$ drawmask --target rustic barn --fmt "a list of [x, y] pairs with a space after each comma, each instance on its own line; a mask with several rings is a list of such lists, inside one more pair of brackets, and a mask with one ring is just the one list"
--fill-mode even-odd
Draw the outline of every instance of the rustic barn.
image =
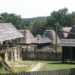
[[24, 36], [12, 25], [14, 24], [8, 23], [0, 23], [0, 56], [2, 60], [3, 60], [11, 66], [14, 62], [15, 61], [21, 60], [20, 59], [20, 52], [18, 42], [19, 42], [19, 38], [20, 38]]
[[70, 61], [68, 62], [75, 61], [75, 39], [63, 39], [61, 40], [62, 52], [63, 52], [62, 55], [62, 60], [63, 62], [67, 62]]
[[63, 52], [62, 55], [62, 61], [65, 62], [74, 62], [75, 60], [75, 26], [71, 27], [73, 28], [68, 29], [69, 33], [66, 34], [66, 38], [62, 39], [61, 40], [62, 52]]

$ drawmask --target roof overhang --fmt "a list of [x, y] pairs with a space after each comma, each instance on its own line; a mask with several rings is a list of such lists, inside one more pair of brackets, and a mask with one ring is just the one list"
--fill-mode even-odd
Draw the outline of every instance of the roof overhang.
[[70, 46], [74, 47], [75, 45], [75, 39], [61, 39], [60, 47], [61, 46]]

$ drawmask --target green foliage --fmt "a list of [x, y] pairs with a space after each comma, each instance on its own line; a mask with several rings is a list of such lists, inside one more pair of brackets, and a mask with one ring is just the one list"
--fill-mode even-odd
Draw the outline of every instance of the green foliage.
[[16, 28], [21, 29], [23, 28], [24, 23], [20, 16], [13, 14], [3, 13], [1, 14], [2, 20], [1, 22], [10, 22], [15, 25]]
[[40, 17], [32, 19], [31, 24], [30, 22], [30, 27], [29, 27], [31, 31], [34, 35], [40, 34], [44, 34], [43, 33], [46, 28], [45, 29], [46, 22], [46, 18], [44, 17]]
[[10, 22], [15, 25], [16, 28], [20, 29], [24, 29], [24, 26], [28, 29], [32, 30], [31, 31], [34, 35], [41, 34], [42, 35], [44, 31], [48, 28], [52, 27], [55, 28], [59, 28], [60, 29], [65, 26], [71, 26], [75, 25], [75, 12], [69, 13], [68, 14], [68, 9], [66, 8], [62, 8], [64, 9], [61, 9], [57, 11], [53, 11], [50, 16], [44, 17], [29, 18], [22, 18], [18, 15], [5, 13], [2, 13], [0, 17], [0, 22]]
[[56, 23], [59, 23], [59, 27], [60, 25], [61, 27], [65, 25], [66, 23], [66, 17], [68, 13], [68, 9], [66, 8], [56, 11], [54, 11], [50, 14], [52, 15], [48, 17], [47, 20], [47, 26], [57, 27], [56, 26], [55, 22]]
[[26, 27], [30, 27], [29, 26], [32, 20], [32, 18], [23, 18], [25, 19], [21, 19], [23, 20]]
[[47, 17], [43, 17], [39, 18], [41, 17], [37, 18], [39, 17], [33, 19], [30, 24], [30, 28], [32, 32], [34, 35], [39, 34], [43, 34], [43, 33], [45, 30], [46, 29], [51, 27], [60, 29], [65, 26], [71, 26], [75, 25], [75, 12], [69, 13], [68, 14], [68, 9], [66, 8], [62, 9], [61, 9], [57, 11], [54, 11], [50, 14], [52, 15]]

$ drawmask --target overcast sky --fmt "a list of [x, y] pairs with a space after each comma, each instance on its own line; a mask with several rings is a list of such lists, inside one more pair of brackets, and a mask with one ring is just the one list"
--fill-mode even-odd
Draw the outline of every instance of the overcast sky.
[[26, 18], [28, 18], [40, 16], [46, 16], [50, 15], [51, 12], [55, 10], [57, 11], [58, 10], [62, 8], [66, 8], [64, 7], [68, 8], [69, 12], [75, 11], [75, 0], [0, 0], [0, 13], [6, 12], [10, 13], [14, 13], [18, 15], [21, 15], [21, 17]]

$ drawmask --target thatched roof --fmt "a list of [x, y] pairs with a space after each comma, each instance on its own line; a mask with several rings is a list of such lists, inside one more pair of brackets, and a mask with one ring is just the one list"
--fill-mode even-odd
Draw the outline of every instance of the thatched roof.
[[[50, 39], [51, 41], [52, 39], [52, 43], [55, 44], [56, 44], [56, 35], [54, 30], [46, 30], [44, 34], [44, 35]], [[57, 44], [60, 44], [60, 39], [57, 34]]]
[[23, 43], [30, 44], [35, 43], [35, 39], [32, 33], [28, 30], [18, 30], [25, 36], [23, 37], [25, 38], [21, 39], [21, 43]]
[[24, 36], [12, 25], [14, 24], [8, 23], [0, 23], [0, 42], [13, 39], [20, 38]]
[[[75, 26], [74, 24], [70, 31], [71, 33], [68, 34], [67, 38], [70, 39], [75, 39]], [[74, 34], [71, 34], [72, 33]]]
[[51, 43], [51, 41], [48, 37], [39, 35], [37, 35], [35, 39], [35, 43], [39, 44], [50, 43]]
[[[73, 27], [65, 27], [61, 29], [64, 31], [65, 31], [64, 33], [63, 31], [64, 35], [64, 36], [66, 39], [68, 35], [72, 28]], [[65, 33], [65, 32], [69, 32], [67, 33]]]

